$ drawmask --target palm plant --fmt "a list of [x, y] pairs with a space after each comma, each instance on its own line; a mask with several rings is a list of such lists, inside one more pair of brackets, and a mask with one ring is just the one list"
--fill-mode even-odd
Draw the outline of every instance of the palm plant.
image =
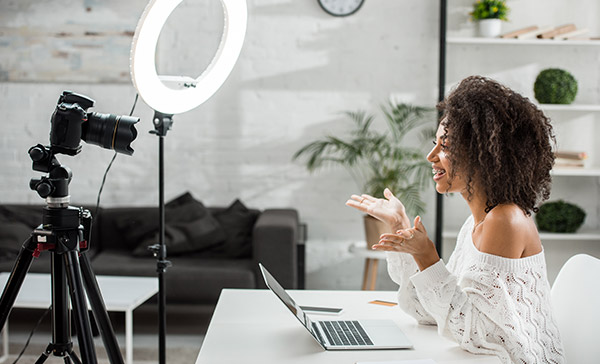
[[[388, 132], [381, 132], [373, 128], [374, 116], [363, 111], [343, 112], [354, 125], [347, 138], [328, 135], [322, 139], [309, 143], [295, 153], [294, 160], [306, 156], [306, 165], [309, 171], [314, 171], [328, 164], [342, 165], [346, 168], [365, 193], [375, 196], [382, 196], [385, 188], [389, 188], [404, 204], [409, 214], [415, 215], [422, 214], [425, 210], [425, 204], [421, 196], [421, 191], [431, 180], [431, 166], [426, 160], [422, 149], [407, 146], [404, 139], [409, 132], [429, 121], [434, 122], [432, 109], [401, 103], [389, 102], [381, 107], [387, 123]], [[432, 128], [426, 128], [421, 130], [421, 139], [434, 137], [436, 131]]]

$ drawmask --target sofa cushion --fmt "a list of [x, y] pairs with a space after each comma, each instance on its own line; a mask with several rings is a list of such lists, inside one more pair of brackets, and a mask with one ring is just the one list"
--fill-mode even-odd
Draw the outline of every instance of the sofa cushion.
[[226, 235], [225, 241], [199, 253], [199, 256], [217, 258], [225, 258], [244, 259], [252, 257], [252, 233], [254, 225], [260, 213], [258, 210], [249, 209], [237, 198], [227, 209], [216, 211], [213, 214], [224, 230]]
[[[23, 243], [31, 234], [34, 229], [42, 223], [43, 206], [30, 206], [8, 205], [4, 205], [0, 207], [0, 260], [14, 261], [18, 254]], [[12, 266], [10, 262], [6, 264]]]
[[[208, 209], [199, 201], [195, 200], [189, 192], [188, 192], [165, 204], [165, 242], [169, 255], [175, 255], [203, 250], [220, 243], [225, 240], [225, 232], [219, 223], [212, 215]], [[147, 246], [158, 243], [159, 239], [159, 233], [157, 228], [151, 236], [147, 236], [142, 240], [137, 248], [133, 252], [134, 255], [148, 255]]]
[[32, 229], [28, 226], [20, 222], [2, 222], [0, 228], [0, 259], [14, 259], [17, 257], [23, 242], [31, 235]]

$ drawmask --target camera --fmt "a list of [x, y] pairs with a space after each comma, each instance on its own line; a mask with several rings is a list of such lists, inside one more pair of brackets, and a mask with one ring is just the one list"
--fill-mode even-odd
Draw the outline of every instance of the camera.
[[134, 151], [129, 144], [137, 137], [137, 131], [133, 125], [139, 121], [137, 117], [91, 112], [86, 111], [94, 105], [94, 100], [86, 96], [68, 91], [63, 91], [58, 100], [56, 108], [51, 118], [50, 140], [52, 152], [70, 155], [77, 155], [81, 150], [80, 140], [84, 140], [88, 143], [97, 145], [103, 148], [110, 149], [123, 154], [132, 155]]

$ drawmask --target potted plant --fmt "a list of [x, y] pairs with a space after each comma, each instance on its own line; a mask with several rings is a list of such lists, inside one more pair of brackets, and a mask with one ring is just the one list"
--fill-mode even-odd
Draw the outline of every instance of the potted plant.
[[[422, 149], [407, 146], [404, 139], [409, 132], [421, 126], [421, 139], [427, 138], [434, 139], [436, 129], [424, 127], [425, 122], [434, 121], [433, 109], [401, 103], [388, 102], [381, 107], [387, 123], [387, 131], [380, 131], [373, 126], [374, 116], [363, 111], [343, 112], [353, 124], [347, 136], [328, 135], [304, 146], [294, 154], [294, 159], [305, 157], [307, 170], [314, 171], [328, 164], [336, 164], [346, 168], [364, 193], [381, 197], [385, 188], [389, 188], [404, 204], [410, 215], [422, 214], [425, 210], [425, 204], [421, 196], [422, 189], [431, 181], [431, 165], [426, 159]], [[387, 230], [384, 224], [367, 215], [365, 221], [368, 246], [378, 242], [380, 233]]]
[[499, 35], [501, 31], [501, 21], [506, 21], [508, 20], [507, 16], [509, 9], [504, 1], [498, 0], [478, 0], [473, 5], [473, 10], [470, 14], [472, 20], [477, 21], [479, 29], [479, 35], [483, 37], [495, 37]]

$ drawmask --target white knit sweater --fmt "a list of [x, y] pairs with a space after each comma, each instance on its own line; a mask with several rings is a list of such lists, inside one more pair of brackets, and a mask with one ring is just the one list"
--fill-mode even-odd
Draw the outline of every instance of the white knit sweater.
[[438, 332], [458, 342], [461, 347], [473, 353], [497, 355], [504, 363], [534, 364], [539, 363], [565, 363], [560, 336], [552, 311], [550, 289], [547, 277], [544, 252], [522, 259], [511, 259], [484, 253], [477, 250], [472, 241], [473, 219], [471, 215], [460, 230], [455, 249], [446, 266], [441, 260], [420, 273], [411, 255], [403, 253], [387, 253], [388, 269], [391, 278], [399, 285], [398, 298], [400, 307], [423, 324], [438, 324]]

